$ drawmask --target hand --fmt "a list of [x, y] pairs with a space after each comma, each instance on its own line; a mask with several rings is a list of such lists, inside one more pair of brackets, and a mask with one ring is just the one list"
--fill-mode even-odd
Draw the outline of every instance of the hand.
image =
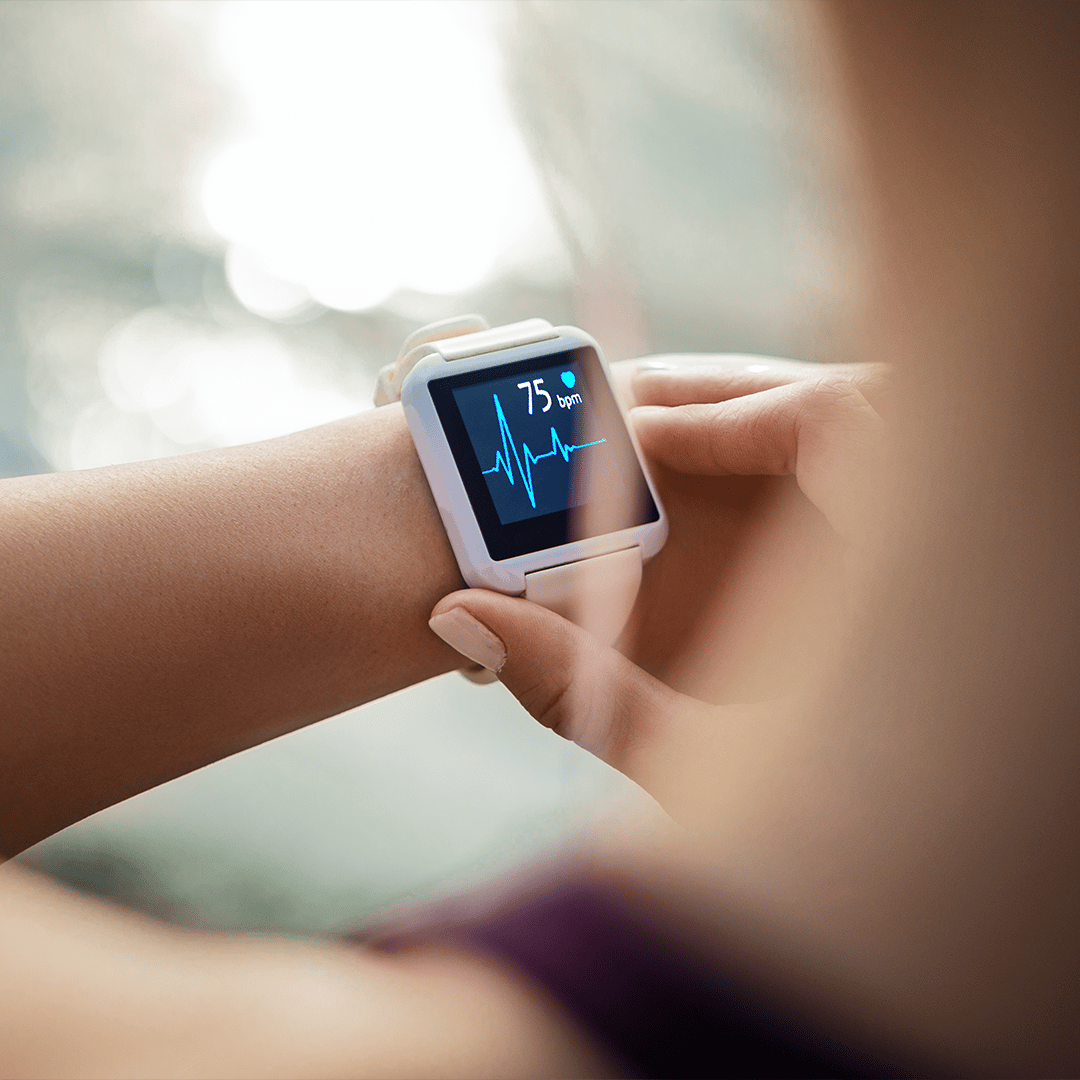
[[713, 706], [672, 689], [614, 649], [603, 646], [584, 629], [525, 599], [479, 589], [451, 593], [435, 606], [430, 625], [439, 636], [473, 662], [498, 673], [498, 677], [538, 722], [585, 748], [632, 779], [652, 795], [671, 816], [685, 825], [703, 825], [716, 817], [716, 795], [730, 785], [722, 772], [726, 761], [735, 759], [735, 743], [744, 733], [757, 740], [763, 736], [766, 725], [776, 731], [777, 704]]
[[[709, 542], [709, 514], [724, 525], [723, 545], [716, 552], [727, 564], [710, 566], [729, 599], [747, 591], [738, 571], [749, 572], [753, 592], [770, 574], [753, 555], [739, 559], [740, 531], [761, 534], [760, 485], [738, 507], [714, 478], [751, 474], [792, 475], [811, 502], [847, 538], [856, 537], [881, 439], [881, 420], [868, 398], [880, 399], [886, 372], [878, 365], [829, 366], [745, 357], [711, 357], [680, 364], [652, 360], [618, 372], [636, 407], [632, 413], [645, 453], [662, 464], [657, 476], [672, 518], [672, 541], [649, 567], [649, 578], [701, 584], [701, 544]], [[477, 589], [446, 596], [433, 611], [432, 628], [463, 654], [493, 670], [538, 721], [582, 745], [640, 783], [672, 811], [680, 801], [689, 762], [716, 762], [721, 743], [750, 720], [754, 726], [777, 711], [771, 706], [715, 709], [671, 687], [693, 688], [694, 676], [673, 657], [666, 665], [678, 678], [661, 681], [615, 651], [602, 648], [578, 627], [525, 601]], [[763, 697], [778, 698], [792, 688], [778, 676], [774, 644], [748, 616], [745, 601], [725, 605], [735, 633], [765, 653], [769, 679]], [[646, 629], [630, 645], [636, 658], [662, 637], [684, 607], [656, 589], [641, 598], [649, 611], [639, 624]], [[705, 667], [715, 689], [715, 669], [730, 661], [730, 650], [718, 649], [718, 637], [698, 628], [697, 667]], [[770, 550], [792, 559], [792, 515], [785, 515], [782, 541]], [[781, 608], [790, 615], [794, 593], [783, 589]], [[808, 630], [821, 638], [822, 621], [812, 616]], [[691, 472], [710, 477], [704, 485], [692, 482]], [[796, 546], [800, 556], [808, 552], [804, 537]]]
[[871, 402], [883, 399], [888, 370], [881, 364], [823, 364], [744, 356], [689, 357], [679, 364], [661, 358], [639, 362], [632, 385], [634, 426], [646, 456], [680, 472], [699, 475], [790, 475], [843, 539], [854, 540], [861, 534], [867, 491], [882, 449], [882, 421]]
[[669, 544], [647, 567], [634, 621], [619, 647], [651, 673], [684, 692], [715, 702], [754, 700], [796, 690], [801, 672], [819, 663], [825, 624], [841, 610], [849, 585], [843, 565], [871, 514], [861, 515], [876, 493], [872, 480], [880, 450], [881, 421], [873, 406], [884, 400], [887, 371], [883, 365], [828, 365], [746, 356], [657, 357], [613, 366], [638, 432], [671, 520]]

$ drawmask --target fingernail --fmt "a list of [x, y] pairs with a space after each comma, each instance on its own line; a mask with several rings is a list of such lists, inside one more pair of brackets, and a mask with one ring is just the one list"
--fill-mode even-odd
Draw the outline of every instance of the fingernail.
[[500, 638], [463, 608], [455, 607], [446, 612], [435, 615], [429, 620], [429, 626], [434, 633], [462, 655], [489, 670], [497, 672], [502, 668], [506, 660], [506, 649]]
[[634, 369], [638, 372], [657, 371], [671, 371], [675, 370], [675, 365], [661, 360], [641, 360]]

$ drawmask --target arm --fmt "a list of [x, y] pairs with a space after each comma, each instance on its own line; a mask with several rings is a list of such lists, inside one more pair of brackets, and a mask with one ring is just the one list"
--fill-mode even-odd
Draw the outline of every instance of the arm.
[[399, 408], [395, 406], [270, 442], [115, 468], [13, 479], [0, 483], [0, 852], [11, 854], [91, 812], [221, 757], [449, 669], [461, 661], [425, 627], [431, 606], [461, 581]]
[[5, 1077], [315, 1077], [614, 1076], [604, 1058], [544, 993], [502, 965], [457, 949], [428, 947], [383, 954], [340, 943], [202, 935], [168, 928], [72, 894], [11, 864], [0, 870], [0, 1055]]
[[[906, 1045], [916, 1060], [954, 1062], [956, 1072], [1064, 1073], [1075, 1067], [1077, 926], [1076, 525], [1073, 458], [1059, 444], [1076, 397], [1047, 391], [1013, 396], [976, 372], [950, 387], [951, 373], [898, 400], [892, 460], [875, 482], [855, 488], [874, 495], [868, 529], [843, 513], [830, 519], [853, 522], [865, 584], [844, 616], [821, 629], [828, 646], [811, 672], [810, 693], [776, 708], [712, 706], [687, 698], [555, 616], [514, 599], [472, 589], [441, 600], [436, 615], [458, 605], [502, 641], [500, 678], [541, 722], [592, 750], [645, 785], [698, 839], [700, 894], [684, 906], [682, 918], [701, 921], [703, 938], [723, 939], [725, 900], [738, 897], [769, 930], [753, 944], [755, 959], [809, 1005], [834, 1011], [839, 1029], [864, 1033], [869, 1046]], [[795, 469], [799, 485], [829, 507], [859, 511], [843, 490], [860, 471], [843, 446], [862, 452], [862, 434], [877, 425], [859, 394], [825, 394], [824, 403], [847, 400], [853, 413], [810, 441], [824, 452], [803, 453], [816, 411], [812, 391], [765, 389], [736, 398], [684, 404], [678, 371], [664, 387], [665, 407], [638, 411], [642, 445], [672, 465], [715, 472]], [[838, 477], [838, 491], [804, 482], [803, 466], [819, 479]], [[932, 427], [919, 412], [928, 400], [945, 415]]]
[[[12, 854], [91, 812], [234, 752], [455, 667], [462, 661], [425, 626], [433, 604], [462, 583], [400, 410], [396, 405], [273, 441], [128, 466], [0, 481], [0, 820], [0, 853]], [[718, 567], [708, 584], [725, 591], [723, 569], [748, 540], [761, 509], [758, 478], [689, 478], [667, 469], [658, 478], [673, 521], [669, 544], [647, 569], [629, 651], [655, 674], [677, 684], [710, 594], [700, 567]], [[633, 366], [619, 365], [625, 383]]]
[[[679, 513], [672, 513], [674, 542], [658, 556], [644, 587], [637, 620], [648, 630], [628, 656], [601, 647], [582, 630], [523, 600], [481, 590], [466, 590], [441, 599], [431, 627], [451, 641], [470, 625], [460, 614], [453, 622], [439, 618], [456, 608], [474, 619], [498, 662], [500, 678], [538, 721], [593, 752], [642, 785], [684, 824], [701, 824], [722, 814], [715, 793], [737, 784], [740, 753], [780, 732], [797, 690], [811, 690], [841, 628], [849, 586], [840, 552], [856, 556], [863, 545], [882, 463], [883, 422], [872, 404], [885, 396], [888, 372], [884, 364], [827, 365], [761, 357], [701, 355], [651, 359], [620, 367], [637, 434], [652, 463], [670, 474], [664, 491], [680, 498]], [[708, 565], [717, 550], [679, 551], [680, 527], [691, 516], [698, 537], [730, 521], [719, 495], [727, 482], [790, 475], [806, 498], [790, 488], [740, 518], [723, 568]], [[666, 603], [657, 586], [677, 572], [701, 595], [717, 577], [716, 593], [697, 607], [691, 640], [682, 646], [682, 666], [657, 673], [640, 662], [664, 639], [683, 604]], [[759, 676], [751, 682], [739, 668], [738, 651], [755, 656]], [[791, 624], [801, 622], [800, 635], [819, 639], [813, 652], [790, 634]], [[759, 701], [763, 703], [714, 708], [706, 702]], [[689, 772], [710, 775], [710, 783], [687, 782]], [[810, 560], [799, 581], [792, 563]]]

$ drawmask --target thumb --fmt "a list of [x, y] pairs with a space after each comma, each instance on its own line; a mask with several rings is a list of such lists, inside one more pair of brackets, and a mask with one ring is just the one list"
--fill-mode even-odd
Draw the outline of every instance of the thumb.
[[668, 730], [687, 709], [700, 710], [706, 706], [669, 688], [568, 620], [528, 600], [479, 589], [452, 592], [435, 606], [428, 626], [460, 654], [498, 673], [500, 680], [538, 722], [595, 754], [649, 790]]

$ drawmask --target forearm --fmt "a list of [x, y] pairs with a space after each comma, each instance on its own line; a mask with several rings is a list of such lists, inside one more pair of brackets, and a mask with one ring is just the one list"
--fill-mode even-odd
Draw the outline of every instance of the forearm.
[[12, 853], [90, 812], [235, 751], [449, 669], [457, 659], [425, 626], [432, 605], [461, 581], [399, 408], [389, 408], [266, 443], [117, 468], [16, 479], [0, 484], [0, 719], [0, 851]]
[[444, 949], [412, 949], [384, 954], [340, 943], [199, 935], [161, 926], [62, 889], [11, 864], [0, 872], [0, 1058], [7, 1076], [259, 1077], [558, 1076], [612, 1075], [601, 1053], [543, 992], [518, 975], [475, 954]]

